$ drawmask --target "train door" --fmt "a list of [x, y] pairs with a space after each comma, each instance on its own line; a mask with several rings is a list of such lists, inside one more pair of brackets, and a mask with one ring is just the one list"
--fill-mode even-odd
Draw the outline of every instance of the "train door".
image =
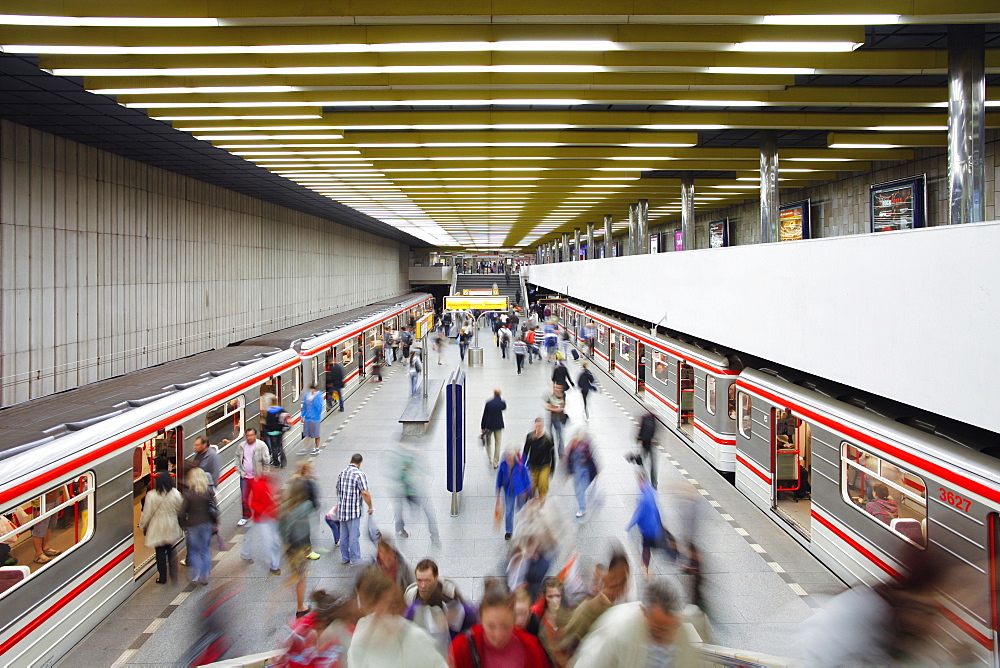
[[357, 357], [359, 373], [359, 377], [363, 383], [363, 381], [366, 375], [366, 360], [368, 356], [367, 348], [365, 345], [365, 338], [364, 333], [360, 333], [357, 337]]
[[635, 353], [636, 357], [636, 392], [640, 397], [644, 396], [645, 387], [646, 353], [645, 344], [641, 341], [637, 341]]
[[773, 506], [783, 518], [807, 538], [810, 534], [811, 506], [811, 425], [797, 417], [791, 410], [771, 408], [771, 427], [773, 486]]
[[694, 370], [692, 366], [680, 359], [677, 363], [677, 417], [679, 429], [693, 439], [694, 401]]
[[183, 480], [183, 442], [182, 429], [178, 427], [170, 430], [161, 430], [155, 437], [136, 446], [133, 452], [133, 489], [134, 573], [138, 575], [146, 570], [152, 563], [155, 553], [154, 549], [146, 546], [144, 536], [138, 527], [140, 517], [147, 492], [153, 488], [156, 474], [160, 472], [168, 472], [178, 489]]
[[608, 347], [609, 373], [614, 376], [614, 372], [616, 363], [616, 346], [619, 337], [614, 330], [609, 328]]
[[988, 517], [988, 541], [990, 596], [991, 626], [994, 652], [992, 664], [994, 668], [1000, 667], [1000, 651], [996, 650], [1000, 647], [1000, 513], [993, 512]]

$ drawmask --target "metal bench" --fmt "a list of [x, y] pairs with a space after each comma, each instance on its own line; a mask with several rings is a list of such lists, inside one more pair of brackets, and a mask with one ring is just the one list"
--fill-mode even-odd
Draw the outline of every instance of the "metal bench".
[[425, 400], [421, 390], [409, 400], [399, 420], [403, 427], [403, 435], [420, 435], [426, 432], [435, 411], [441, 391], [444, 385], [444, 380], [430, 378], [427, 382], [427, 396]]

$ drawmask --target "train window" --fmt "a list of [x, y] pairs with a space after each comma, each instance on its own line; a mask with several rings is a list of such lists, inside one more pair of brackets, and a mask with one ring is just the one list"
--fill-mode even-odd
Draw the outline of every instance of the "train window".
[[279, 376], [272, 376], [260, 386], [261, 404], [261, 411], [265, 410], [272, 404], [268, 402], [276, 402], [280, 404], [281, 398], [281, 384]]
[[346, 340], [343, 345], [343, 349], [341, 355], [341, 362], [342, 366], [347, 367], [352, 363], [353, 357], [353, 352], [352, 343]]
[[606, 346], [607, 342], [608, 332], [608, 328], [602, 325], [598, 325], [597, 332], [598, 341], [601, 346]]
[[667, 358], [665, 354], [658, 352], [653, 353], [654, 367], [654, 377], [662, 383], [666, 384], [668, 380], [668, 373]]
[[618, 353], [618, 355], [621, 359], [628, 360], [630, 359], [631, 345], [631, 339], [623, 335], [620, 338]]
[[714, 415], [716, 412], [716, 378], [710, 375], [706, 375], [706, 408], [709, 414]]
[[90, 538], [93, 532], [93, 511], [94, 477], [92, 473], [87, 473], [62, 482], [36, 497], [16, 507], [4, 509], [0, 516], [0, 565], [9, 566], [16, 565], [29, 567], [30, 573], [28, 577], [5, 590], [0, 590], [0, 599], [48, 565], [65, 557]]
[[228, 401], [218, 405], [209, 410], [206, 415], [206, 437], [211, 445], [215, 445], [221, 450], [227, 445], [240, 439], [243, 434], [243, 426], [245, 399], [242, 394]]
[[301, 365], [296, 367], [295, 367], [293, 375], [293, 402], [298, 402], [301, 396], [303, 387], [303, 371]]
[[739, 406], [738, 425], [740, 433], [743, 437], [749, 439], [751, 436], [751, 422], [752, 418], [751, 413], [752, 404], [750, 395], [741, 391], [739, 394]]
[[843, 498], [860, 512], [917, 547], [923, 548], [926, 544], [926, 486], [923, 479], [845, 441], [841, 452], [842, 490]]
[[737, 414], [737, 401], [736, 397], [737, 393], [735, 382], [731, 382], [728, 388], [727, 410], [729, 419], [736, 420]]

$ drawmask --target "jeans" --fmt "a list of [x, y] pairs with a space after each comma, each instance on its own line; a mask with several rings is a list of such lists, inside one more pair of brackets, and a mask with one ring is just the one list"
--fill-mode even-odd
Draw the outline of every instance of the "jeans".
[[187, 561], [191, 574], [191, 580], [195, 582], [207, 583], [211, 566], [211, 559], [209, 549], [212, 532], [212, 522], [206, 522], [188, 527], [187, 531], [188, 551]]
[[517, 373], [520, 374], [523, 368], [524, 362], [524, 354], [515, 354], [516, 363], [517, 369]]
[[588, 400], [589, 390], [585, 390], [581, 388], [580, 392], [582, 397], [584, 408], [585, 415], [589, 420], [589, 413]]
[[590, 472], [585, 466], [576, 466], [573, 473], [575, 492], [579, 510], [581, 512], [586, 512], [586, 493], [590, 483]]
[[460, 354], [460, 358], [463, 362], [464, 361], [467, 348], [468, 348], [468, 344], [460, 343], [459, 346]]
[[271, 570], [280, 570], [281, 550], [281, 543], [278, 535], [276, 520], [255, 520], [247, 529], [243, 537], [241, 548], [241, 558], [246, 559], [251, 559], [253, 555], [253, 534], [255, 530], [260, 532], [262, 540], [269, 556]]
[[411, 391], [411, 396], [416, 394], [420, 379], [420, 375], [417, 373], [410, 373], [409, 376]]
[[502, 354], [502, 359], [507, 359], [507, 355], [508, 345], [506, 341], [506, 340], [501, 343], [500, 342], [500, 347]]
[[652, 442], [642, 442], [642, 450], [644, 458], [648, 459], [650, 470], [650, 482], [653, 488], [657, 488], [657, 470], [656, 455], [652, 448]]
[[160, 581], [165, 581], [169, 578], [172, 582], [177, 580], [177, 563], [174, 558], [172, 545], [162, 545], [155, 548], [156, 565]]
[[514, 521], [514, 514], [523, 506], [526, 501], [523, 495], [519, 497], [514, 497], [509, 495], [505, 495], [505, 533], [513, 533]]
[[427, 520], [431, 537], [433, 541], [437, 541], [439, 538], [438, 526], [429, 500], [425, 498], [413, 497], [397, 497], [395, 500], [395, 529], [397, 533], [405, 529], [404, 522], [404, 501], [410, 506], [414, 507], [418, 510], [423, 512]]
[[557, 447], [557, 452], [559, 457], [562, 457], [564, 452], [564, 436], [563, 438], [564, 422], [558, 417], [554, 413], [550, 419], [550, 428], [552, 433], [552, 437]]
[[357, 517], [349, 520], [341, 520], [341, 530], [342, 538], [340, 546], [341, 550], [342, 562], [349, 562], [354, 565], [358, 565], [361, 559], [360, 540], [360, 526], [361, 518]]
[[[331, 389], [338, 394], [339, 400], [339, 410], [343, 413], [344, 409], [343, 386], [335, 386]], [[330, 399], [330, 407], [332, 410], [333, 403]], [[328, 394], [328, 397], [332, 396]]]
[[287, 462], [283, 448], [283, 432], [266, 432], [265, 438], [270, 450], [271, 460], [271, 466], [282, 468], [286, 466]]
[[242, 519], [250, 519], [252, 515], [249, 505], [249, 499], [251, 491], [251, 480], [241, 476], [240, 481], [242, 508]]
[[340, 543], [340, 525], [339, 521], [335, 521], [325, 518], [325, 521], [332, 531], [335, 543]]

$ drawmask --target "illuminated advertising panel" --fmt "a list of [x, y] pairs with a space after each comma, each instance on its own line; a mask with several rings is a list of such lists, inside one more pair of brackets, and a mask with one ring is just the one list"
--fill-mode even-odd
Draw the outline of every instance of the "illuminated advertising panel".
[[809, 200], [799, 202], [779, 207], [778, 242], [791, 241], [809, 239]]

